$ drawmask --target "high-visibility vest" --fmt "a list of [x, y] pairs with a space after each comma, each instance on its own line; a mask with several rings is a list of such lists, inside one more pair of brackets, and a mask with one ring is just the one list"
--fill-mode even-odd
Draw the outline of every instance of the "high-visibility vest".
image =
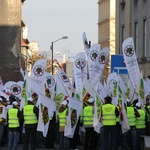
[[[118, 115], [116, 118], [116, 122], [120, 123], [119, 122], [120, 119]], [[119, 106], [117, 106], [118, 111], [120, 111], [119, 108]]]
[[140, 109], [138, 109], [139, 113], [140, 113], [140, 117], [136, 117], [136, 129], [142, 129], [146, 127], [145, 122], [145, 115], [146, 115], [144, 110]]
[[83, 121], [84, 127], [93, 127], [93, 120], [94, 114], [92, 113], [93, 109], [93, 106], [87, 106], [85, 107], [84, 108], [83, 117]]
[[145, 110], [147, 117], [147, 122], [150, 122], [150, 105], [146, 106], [145, 104]]
[[136, 118], [134, 112], [134, 107], [129, 107], [131, 106], [127, 107], [127, 115], [128, 121], [130, 126], [135, 126], [136, 124]]
[[116, 115], [115, 114], [116, 106], [112, 104], [106, 104], [102, 106], [102, 118], [103, 124], [104, 126], [107, 125], [105, 126], [110, 125], [116, 125]]
[[59, 125], [60, 127], [64, 127], [66, 124], [66, 117], [67, 109], [62, 112], [60, 112], [58, 113], [59, 119]]
[[25, 105], [23, 110], [24, 116], [25, 124], [36, 124], [38, 121], [36, 116], [33, 110], [34, 106], [35, 105], [26, 105], [26, 107]]
[[18, 113], [18, 109], [14, 108], [10, 108], [8, 111], [8, 127], [11, 128], [16, 128], [20, 126], [18, 116], [17, 117]]

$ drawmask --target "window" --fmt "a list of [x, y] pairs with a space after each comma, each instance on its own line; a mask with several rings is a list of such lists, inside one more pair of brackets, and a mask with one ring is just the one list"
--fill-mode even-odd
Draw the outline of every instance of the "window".
[[146, 48], [147, 36], [147, 20], [145, 18], [143, 21], [143, 57], [146, 57], [146, 52], [147, 46]]
[[137, 57], [138, 59], [138, 24], [139, 23], [135, 22], [135, 37], [134, 35], [135, 43], [135, 49]]
[[120, 40], [121, 44], [120, 48], [121, 46], [121, 48], [119, 52], [121, 55], [122, 53], [122, 49], [121, 51], [122, 47], [122, 44], [125, 39], [125, 26], [123, 25], [121, 29], [121, 42]]
[[[125, 26], [123, 24], [121, 31], [121, 47], [122, 49], [122, 44], [125, 39]], [[122, 51], [120, 51], [120, 54], [122, 54]]]
[[120, 3], [121, 7], [124, 8], [125, 6], [125, 0], [121, 0]]
[[122, 26], [122, 43], [125, 39], [125, 26]]

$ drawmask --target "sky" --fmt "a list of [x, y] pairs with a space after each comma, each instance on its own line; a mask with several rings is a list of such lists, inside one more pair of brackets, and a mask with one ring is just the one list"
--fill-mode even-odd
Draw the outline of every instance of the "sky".
[[[98, 0], [25, 0], [22, 7], [22, 17], [25, 24], [28, 28], [28, 40], [31, 42], [35, 41], [39, 43], [39, 50], [42, 51], [47, 51], [47, 52], [51, 51], [50, 48], [52, 42], [64, 36], [68, 36], [68, 39], [63, 39], [58, 41], [53, 44], [54, 56], [54, 58], [60, 57], [57, 59], [60, 59], [64, 53], [71, 58], [73, 58], [76, 54], [80, 52], [84, 52], [84, 48], [83, 44], [82, 37], [83, 32], [86, 32], [87, 40], [92, 42], [90, 43], [93, 44], [97, 43], [98, 39], [98, 3], [97, 5]], [[60, 52], [60, 55], [55, 55], [56, 52]]]

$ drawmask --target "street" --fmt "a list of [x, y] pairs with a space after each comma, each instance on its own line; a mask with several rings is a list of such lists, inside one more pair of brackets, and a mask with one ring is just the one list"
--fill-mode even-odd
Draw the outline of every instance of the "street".
[[[57, 149], [50, 149], [49, 147], [49, 150], [54, 150], [58, 150], [59, 148], [59, 146], [56, 142], [55, 144], [55, 148]], [[18, 149], [19, 150], [23, 150], [23, 144], [19, 144]], [[47, 148], [36, 148], [36, 150], [48, 150]], [[83, 146], [81, 145], [79, 145], [78, 148], [79, 150], [83, 150]], [[0, 150], [7, 150], [7, 145], [6, 147], [2, 147], [2, 149]]]

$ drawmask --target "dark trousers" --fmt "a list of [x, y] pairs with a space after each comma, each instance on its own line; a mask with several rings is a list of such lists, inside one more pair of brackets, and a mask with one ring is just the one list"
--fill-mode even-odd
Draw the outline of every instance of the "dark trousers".
[[145, 135], [145, 128], [141, 129], [136, 129], [136, 136], [137, 134], [136, 139], [137, 139], [136, 141], [137, 145], [136, 143], [137, 146], [136, 149], [139, 150], [141, 150], [141, 144], [140, 137], [141, 135]]
[[74, 134], [72, 139], [71, 137], [70, 144], [71, 149], [76, 149], [77, 147], [77, 146], [79, 139], [79, 120], [76, 127]]
[[25, 134], [24, 141], [23, 150], [29, 150], [29, 142], [31, 142], [31, 146], [30, 144], [31, 150], [35, 150], [36, 146], [36, 128], [25, 128]]
[[103, 126], [101, 129], [101, 149], [104, 150], [116, 150], [117, 149], [117, 145], [116, 141], [117, 143], [116, 134], [116, 126]]
[[95, 132], [93, 127], [89, 127], [91, 128], [85, 128], [85, 137], [84, 150], [97, 150], [98, 142], [98, 137], [99, 139], [98, 135], [99, 136], [97, 132]]
[[53, 148], [54, 147], [55, 135], [55, 131], [56, 131], [55, 129], [56, 125], [56, 121], [54, 120], [50, 120], [48, 131], [47, 135], [45, 139], [45, 147], [48, 148]]
[[136, 137], [137, 137], [136, 133], [136, 129], [134, 127], [130, 127], [130, 128], [131, 129], [126, 132], [122, 134], [122, 150], [127, 150], [132, 149], [133, 150], [137, 150], [136, 141]]

